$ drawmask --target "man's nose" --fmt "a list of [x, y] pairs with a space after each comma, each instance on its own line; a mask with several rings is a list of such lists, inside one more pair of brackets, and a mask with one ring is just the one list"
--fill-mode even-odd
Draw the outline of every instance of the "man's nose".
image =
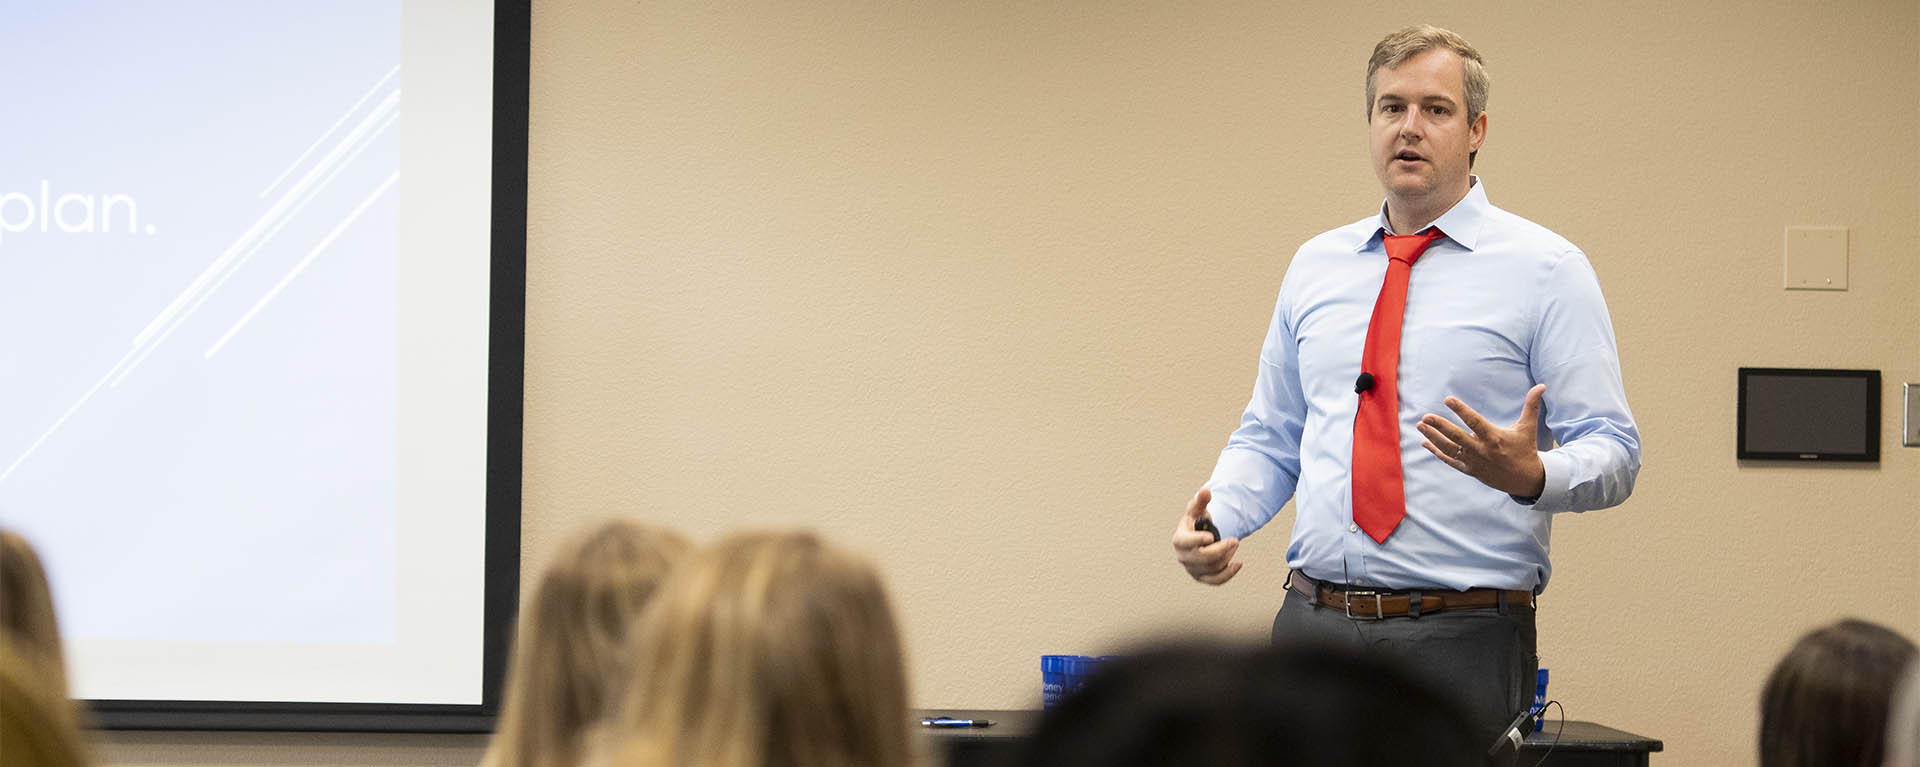
[[1400, 125], [1400, 135], [1406, 140], [1414, 140], [1423, 135], [1423, 125], [1418, 110], [1408, 110]]

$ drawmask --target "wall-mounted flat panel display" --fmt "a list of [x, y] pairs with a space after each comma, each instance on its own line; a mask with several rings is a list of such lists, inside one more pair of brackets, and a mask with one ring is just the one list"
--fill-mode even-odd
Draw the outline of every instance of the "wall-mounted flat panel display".
[[1869, 370], [1772, 368], [1739, 368], [1738, 377], [1737, 458], [1802, 461], [1879, 461], [1880, 371]]

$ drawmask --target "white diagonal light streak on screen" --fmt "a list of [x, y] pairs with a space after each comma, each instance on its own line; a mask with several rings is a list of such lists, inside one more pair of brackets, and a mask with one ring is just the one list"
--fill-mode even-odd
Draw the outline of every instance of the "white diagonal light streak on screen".
[[389, 81], [399, 72], [400, 67], [396, 65], [358, 100], [277, 177], [259, 193], [258, 197], [264, 198], [285, 179], [355, 113]]
[[[248, 258], [340, 173], [355, 158], [396, 120], [400, 91], [395, 90], [295, 184], [264, 214], [135, 338], [134, 345], [91, 387], [0, 473], [1, 485], [104, 386], [115, 386], [142, 361]], [[181, 310], [190, 301], [193, 306]]]
[[301, 210], [326, 187], [379, 135], [398, 118], [398, 112], [389, 112], [381, 123], [365, 136], [365, 140], [359, 143], [340, 161], [332, 164], [325, 178], [316, 183], [282, 216], [235, 261], [221, 272], [212, 284], [199, 293], [188, 306], [168, 323], [161, 334], [145, 345], [134, 359], [109, 381], [109, 388], [115, 388], [203, 304], [221, 287], [275, 234], [292, 220], [293, 215]]
[[73, 405], [0, 474], [0, 484], [4, 483], [9, 476], [23, 463], [54, 433], [100, 390], [140, 349], [136, 348], [128, 351], [116, 364]]
[[395, 90], [292, 187], [245, 233], [205, 270], [158, 316], [135, 337], [134, 346], [144, 344], [164, 325], [172, 322], [185, 304], [201, 295], [211, 281], [232, 266], [236, 258], [256, 244], [262, 231], [272, 226], [307, 190], [318, 176], [328, 170], [358, 143], [360, 139], [398, 105], [400, 92]]
[[398, 180], [400, 174], [396, 171], [369, 196], [355, 208], [341, 221], [291, 270], [250, 308], [232, 327], [204, 352], [203, 357], [209, 359], [221, 350], [228, 341], [300, 274], [309, 264], [350, 226]]

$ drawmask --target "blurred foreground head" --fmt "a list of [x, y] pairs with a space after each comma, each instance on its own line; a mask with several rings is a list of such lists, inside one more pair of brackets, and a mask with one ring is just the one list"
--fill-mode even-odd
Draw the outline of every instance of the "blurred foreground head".
[[1890, 629], [1865, 621], [1849, 619], [1812, 631], [1801, 638], [1774, 668], [1763, 691], [1759, 742], [1761, 767], [1880, 767], [1883, 762], [1886, 729], [1894, 688], [1917, 655], [1914, 643]]
[[1887, 727], [1886, 764], [1890, 767], [1920, 767], [1920, 663], [1910, 663], [1904, 680], [1895, 695]]
[[12, 644], [21, 661], [41, 666], [61, 696], [69, 696], [61, 639], [46, 573], [35, 550], [23, 537], [9, 530], [0, 529], [0, 631]]
[[1210, 767], [1359, 767], [1363, 765], [1485, 765], [1487, 743], [1475, 743], [1474, 728], [1453, 700], [1418, 683], [1397, 665], [1338, 649], [1309, 646], [1241, 646], [1217, 644], [1185, 644], [1158, 647], [1107, 662], [1083, 687], [1049, 711], [1018, 764], [1027, 767], [1163, 767], [1206, 764]]
[[634, 665], [627, 697], [610, 728], [606, 764], [628, 767], [699, 765], [706, 767], [899, 767], [913, 762], [904, 658], [893, 611], [879, 572], [866, 561], [807, 532], [756, 532], [729, 536], [676, 572], [647, 610], [634, 637]]
[[73, 703], [35, 655], [11, 640], [0, 638], [0, 763], [10, 767], [84, 767], [89, 763], [78, 722], [78, 713]]
[[627, 642], [633, 625], [669, 572], [692, 552], [687, 538], [673, 531], [625, 520], [605, 522], [568, 541], [553, 556], [522, 608], [502, 715], [484, 764], [488, 767], [576, 767], [583, 732], [606, 713], [608, 699], [617, 692], [627, 673]]

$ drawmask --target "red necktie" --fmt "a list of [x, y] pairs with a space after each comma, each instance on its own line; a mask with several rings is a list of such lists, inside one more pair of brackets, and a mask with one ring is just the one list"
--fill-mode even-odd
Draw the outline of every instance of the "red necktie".
[[1389, 258], [1383, 283], [1371, 317], [1364, 347], [1361, 370], [1372, 378], [1371, 388], [1362, 384], [1355, 421], [1351, 471], [1353, 517], [1356, 524], [1378, 543], [1383, 543], [1405, 516], [1405, 507], [1398, 413], [1397, 374], [1402, 324], [1411, 267], [1434, 239], [1444, 235], [1436, 228], [1429, 228], [1425, 234], [1385, 236], [1385, 248]]

